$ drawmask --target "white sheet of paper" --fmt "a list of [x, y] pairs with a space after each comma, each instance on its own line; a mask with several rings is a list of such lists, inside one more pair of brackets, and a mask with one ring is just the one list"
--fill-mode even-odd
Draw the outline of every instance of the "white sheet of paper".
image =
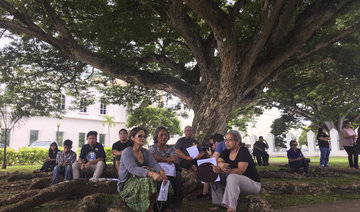
[[[204, 163], [210, 163], [216, 166], [217, 166], [216, 158], [206, 158], [208, 159], [203, 159], [197, 160], [197, 165], [199, 166]], [[217, 180], [216, 178], [215, 182], [220, 181], [220, 177], [218, 174]], [[202, 183], [204, 183], [203, 181]]]
[[165, 162], [159, 162], [160, 167], [161, 166], [164, 171], [166, 175], [166, 176], [170, 176], [175, 177], [176, 175], [176, 169], [174, 164], [170, 164]]
[[161, 186], [157, 200], [160, 201], [167, 201], [169, 186], [170, 182], [169, 180], [165, 186], [163, 185], [164, 181], [162, 181]]
[[196, 146], [194, 144], [193, 146], [186, 148], [187, 152], [188, 152], [190, 157], [195, 158], [199, 153], [199, 152]]

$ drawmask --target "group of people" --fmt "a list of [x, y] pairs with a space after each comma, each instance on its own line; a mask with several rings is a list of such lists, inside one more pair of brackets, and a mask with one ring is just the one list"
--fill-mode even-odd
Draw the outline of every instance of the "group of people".
[[[146, 142], [147, 134], [147, 130], [140, 127], [133, 128], [130, 132], [129, 139], [132, 143], [124, 149], [115, 149], [118, 144], [114, 143], [113, 148], [113, 154], [116, 151], [121, 155], [119, 159], [119, 175], [118, 190], [128, 206], [135, 211], [151, 211], [156, 202], [156, 196], [159, 191], [161, 184], [165, 185], [170, 181], [169, 196], [168, 200], [165, 204], [166, 211], [176, 211], [181, 201], [181, 170], [186, 169], [197, 173], [197, 160], [204, 158], [206, 153], [200, 148], [200, 144], [193, 137], [193, 131], [191, 127], [187, 126], [184, 131], [185, 136], [179, 139], [174, 147], [167, 144], [170, 137], [168, 130], [163, 127], [156, 128], [153, 138], [154, 144], [147, 150], [142, 147]], [[216, 209], [221, 206], [226, 207], [228, 211], [236, 211], [238, 195], [242, 194], [259, 193], [261, 186], [259, 176], [256, 170], [254, 162], [248, 149], [241, 145], [241, 137], [238, 131], [229, 131], [224, 138], [221, 134], [216, 134], [210, 139], [216, 152], [211, 152], [210, 157], [217, 157], [217, 165], [213, 167], [213, 172], [223, 175], [226, 183], [216, 182], [204, 183], [203, 195], [209, 195], [211, 187], [211, 193], [212, 201], [215, 206], [209, 209]], [[187, 149], [191, 147], [198, 149], [198, 154], [192, 156]], [[122, 144], [126, 142], [124, 137]], [[172, 173], [167, 170], [173, 170]], [[118, 164], [115, 160], [114, 164]]]
[[[221, 207], [226, 207], [228, 211], [236, 211], [239, 194], [252, 194], [259, 193], [261, 188], [260, 179], [250, 152], [243, 144], [239, 131], [230, 130], [226, 135], [216, 134], [211, 137], [212, 146], [208, 153], [200, 147], [199, 142], [193, 138], [193, 127], [187, 126], [184, 130], [185, 136], [179, 139], [174, 147], [167, 144], [170, 137], [169, 131], [164, 127], [157, 128], [153, 136], [154, 143], [148, 150], [144, 148], [149, 131], [141, 127], [135, 127], [129, 133], [125, 128], [119, 131], [119, 140], [112, 145], [112, 152], [114, 156], [114, 165], [118, 174], [118, 183], [117, 188], [121, 196], [129, 207], [135, 211], [152, 211], [157, 201], [157, 197], [161, 186], [165, 187], [169, 182], [167, 201], [163, 204], [166, 211], [178, 211], [181, 200], [181, 169], [187, 169], [197, 174], [198, 169], [197, 160], [210, 157], [214, 157], [218, 163], [211, 168], [213, 172], [221, 175], [221, 181], [204, 183], [203, 190], [199, 197], [210, 197], [214, 205], [210, 210], [215, 210]], [[89, 181], [97, 181], [106, 166], [104, 147], [97, 140], [97, 131], [91, 131], [87, 133], [87, 144], [81, 147], [80, 155], [76, 160], [76, 153], [71, 150], [72, 146], [72, 140], [64, 140], [64, 151], [58, 151], [56, 143], [52, 144], [49, 150], [49, 158], [51, 150], [51, 159], [47, 160], [47, 166], [53, 166], [54, 171], [52, 185], [58, 183], [60, 174], [64, 175], [64, 180], [78, 179], [82, 175], [93, 174]], [[188, 147], [196, 148], [199, 152], [196, 156], [189, 154]]]

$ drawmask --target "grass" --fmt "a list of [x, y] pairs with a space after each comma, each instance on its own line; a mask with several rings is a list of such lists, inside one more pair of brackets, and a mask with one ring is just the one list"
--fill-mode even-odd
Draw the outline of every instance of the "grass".
[[17, 171], [22, 172], [30, 173], [36, 170], [41, 168], [42, 165], [26, 165], [24, 166], [7, 166], [7, 168], [5, 169], [0, 169], [0, 171], [13, 172]]
[[[345, 168], [349, 167], [347, 157], [330, 157], [329, 162], [329, 166], [334, 167], [341, 168]], [[273, 162], [284, 163], [288, 163], [288, 159], [285, 157], [270, 157], [270, 163]], [[320, 158], [318, 157], [309, 157], [311, 160], [310, 165], [317, 166], [319, 166], [320, 162]]]

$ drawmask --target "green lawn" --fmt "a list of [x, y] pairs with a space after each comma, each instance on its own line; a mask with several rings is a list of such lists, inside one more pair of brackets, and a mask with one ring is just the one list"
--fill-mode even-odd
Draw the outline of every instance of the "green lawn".
[[[329, 166], [334, 167], [345, 168], [349, 167], [348, 162], [348, 161], [347, 157], [330, 157], [329, 162]], [[288, 159], [285, 157], [270, 157], [270, 162], [288, 163]], [[318, 166], [320, 163], [320, 158], [318, 157], [309, 157], [311, 160], [310, 165]]]
[[5, 169], [0, 169], [0, 171], [13, 172], [17, 171], [22, 172], [30, 173], [36, 170], [41, 168], [41, 165], [25, 165], [23, 166], [7, 166], [7, 168]]

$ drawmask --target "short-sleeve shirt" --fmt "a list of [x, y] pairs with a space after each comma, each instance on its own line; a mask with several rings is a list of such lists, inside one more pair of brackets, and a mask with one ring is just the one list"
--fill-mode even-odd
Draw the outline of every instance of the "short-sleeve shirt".
[[[294, 149], [290, 149], [287, 151], [287, 155], [288, 159], [295, 159], [300, 157], [304, 157], [300, 149], [296, 149], [296, 151], [292, 150]], [[289, 166], [290, 165], [294, 162], [289, 162]]]
[[80, 155], [79, 157], [83, 159], [85, 162], [86, 163], [90, 161], [95, 160], [99, 158], [103, 158], [105, 162], [106, 157], [103, 145], [97, 142], [94, 148], [91, 148], [89, 144], [87, 144], [83, 145], [81, 149]]
[[[344, 138], [342, 135], [341, 137], [341, 141], [342, 139], [343, 146], [353, 146], [354, 144], [354, 139], [352, 138]], [[351, 128], [345, 129], [347, 128], [343, 128], [341, 132], [341, 134], [345, 134], [346, 137], [352, 136], [356, 134], [354, 130]]]
[[171, 156], [176, 155], [176, 152], [174, 147], [172, 146], [166, 145], [166, 146], [165, 150], [162, 150], [155, 144], [151, 146], [150, 145], [149, 150], [150, 154], [155, 155], [166, 158]]
[[320, 140], [320, 137], [326, 138], [330, 136], [322, 132], [318, 134], [317, 137], [318, 142], [319, 146], [320, 147], [324, 147], [329, 148], [329, 143], [328, 141]]
[[[120, 140], [116, 142], [112, 145], [112, 150], [122, 151], [129, 146], [131, 146], [132, 142], [132, 141], [129, 140], [124, 143], [123, 144]], [[120, 160], [121, 156], [116, 156], [115, 155], [114, 160]]]
[[[186, 149], [187, 148], [195, 145], [198, 149], [199, 152], [201, 152], [200, 146], [197, 140], [190, 138], [183, 137], [179, 139], [178, 140], [175, 145], [175, 149], [178, 150], [182, 151], [186, 156], [189, 156], [189, 154]], [[184, 159], [182, 159], [179, 157], [180, 162]]]
[[238, 168], [238, 163], [241, 162], [247, 162], [248, 164], [247, 168], [243, 174], [245, 176], [253, 180], [253, 181], [260, 182], [260, 178], [255, 166], [254, 162], [249, 151], [246, 147], [241, 146], [235, 158], [235, 160], [230, 160], [230, 150], [226, 149], [222, 152], [220, 156], [225, 162], [230, 164], [230, 168], [232, 169], [234, 168]]
[[[262, 151], [266, 151], [265, 150], [267, 147], [267, 145], [263, 142], [259, 140], [255, 142], [254, 146], [256, 146], [262, 150]], [[254, 152], [262, 152], [256, 148], [254, 148]]]
[[215, 149], [215, 152], [221, 153], [226, 149], [225, 142], [224, 141], [220, 141], [220, 143], [219, 141]]

